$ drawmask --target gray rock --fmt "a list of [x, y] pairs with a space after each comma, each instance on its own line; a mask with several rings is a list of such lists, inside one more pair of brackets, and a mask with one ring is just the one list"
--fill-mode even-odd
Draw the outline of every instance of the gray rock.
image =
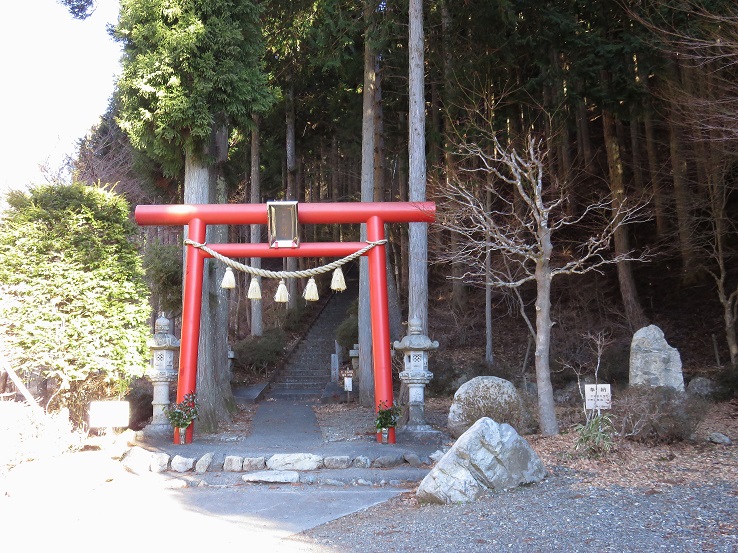
[[189, 471], [193, 469], [195, 462], [195, 458], [188, 458], [178, 455], [176, 455], [171, 462], [171, 468], [172, 470], [180, 473]]
[[325, 468], [330, 469], [345, 469], [351, 467], [351, 458], [348, 456], [330, 456], [324, 458], [324, 464]]
[[689, 395], [697, 396], [705, 398], [710, 398], [719, 392], [719, 386], [711, 379], [699, 376], [698, 377], [692, 378], [688, 384], [686, 390]]
[[169, 465], [170, 457], [167, 453], [161, 452], [157, 452], [152, 454], [151, 458], [150, 469], [151, 472], [158, 473], [166, 472]]
[[223, 471], [228, 472], [241, 472], [243, 469], [243, 458], [239, 456], [233, 456], [229, 455], [225, 457], [223, 467]]
[[161, 484], [164, 489], [181, 489], [189, 487], [189, 483], [186, 480], [178, 478], [169, 478]]
[[367, 468], [371, 467], [372, 461], [368, 457], [364, 456], [357, 456], [352, 463], [353, 467], [358, 468]]
[[130, 449], [126, 455], [122, 458], [121, 462], [126, 469], [135, 474], [144, 474], [151, 471], [152, 463], [154, 462], [153, 453], [140, 447], [137, 446]]
[[262, 471], [249, 473], [242, 476], [242, 480], [246, 482], [259, 483], [299, 483], [299, 473], [295, 471], [275, 470]]
[[447, 428], [452, 437], [458, 438], [478, 420], [483, 417], [488, 417], [500, 422], [507, 423], [519, 428], [523, 420], [523, 407], [521, 399], [514, 386], [511, 382], [494, 376], [479, 376], [465, 383], [456, 392], [448, 415]]
[[362, 478], [360, 478], [356, 480], [356, 485], [361, 486], [371, 486], [373, 485], [372, 482]]
[[298, 453], [296, 454], [276, 454], [269, 458], [266, 462], [267, 467], [272, 470], [283, 470], [287, 471], [292, 470], [302, 471], [317, 470], [323, 466], [323, 458], [317, 455], [306, 453]]
[[346, 484], [342, 481], [334, 479], [329, 478], [322, 481], [323, 484], [326, 485], [340, 487], [345, 487]]
[[708, 436], [708, 440], [713, 443], [721, 445], [732, 446], [732, 440], [726, 435], [719, 432], [713, 432]]
[[418, 500], [424, 503], [462, 503], [476, 500], [486, 490], [502, 491], [524, 484], [537, 482], [545, 478], [547, 472], [541, 460], [527, 442], [509, 424], [499, 424], [486, 417], [479, 420], [459, 438], [449, 451], [424, 478], [416, 493]]
[[387, 468], [401, 466], [404, 462], [404, 457], [400, 454], [388, 455], [384, 455], [377, 458], [372, 462], [372, 467], [377, 468]]
[[247, 457], [243, 459], [243, 463], [242, 467], [244, 472], [255, 471], [260, 471], [266, 469], [266, 461], [265, 457]]
[[660, 328], [654, 325], [650, 325], [639, 330], [634, 335], [631, 343], [629, 379], [630, 386], [670, 387], [682, 392], [684, 391], [684, 383], [681, 359], [678, 351], [667, 343]]
[[423, 464], [421, 460], [417, 454], [413, 453], [405, 453], [403, 457], [406, 462], [411, 466], [415, 468], [419, 467]]
[[312, 485], [317, 483], [318, 481], [317, 477], [313, 474], [309, 473], [304, 473], [299, 475], [299, 482], [305, 484]]
[[441, 450], [438, 450], [431, 454], [430, 453], [429, 459], [434, 463], [438, 462], [445, 454], [445, 452]]
[[195, 472], [199, 474], [204, 473], [208, 471], [212, 463], [214, 456], [214, 452], [208, 452], [201, 457], [195, 464]]

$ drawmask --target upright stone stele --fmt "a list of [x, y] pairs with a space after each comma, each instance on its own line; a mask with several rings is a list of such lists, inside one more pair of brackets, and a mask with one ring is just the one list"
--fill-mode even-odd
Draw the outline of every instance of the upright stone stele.
[[405, 370], [399, 373], [399, 378], [408, 385], [409, 407], [407, 424], [403, 427], [402, 432], [417, 433], [427, 433], [434, 432], [431, 426], [426, 423], [425, 416], [425, 402], [424, 395], [425, 387], [434, 376], [428, 369], [428, 358], [429, 352], [437, 349], [439, 345], [437, 341], [432, 341], [427, 336], [423, 335], [420, 321], [413, 319], [408, 322], [408, 334], [400, 341], [394, 343], [394, 349], [403, 352]]
[[179, 348], [180, 342], [171, 332], [171, 323], [162, 313], [155, 323], [155, 333], [149, 344], [152, 356], [151, 365], [146, 375], [153, 385], [153, 397], [152, 401], [153, 411], [152, 422], [144, 428], [144, 435], [172, 437], [172, 428], [164, 412], [164, 408], [169, 405], [169, 385], [177, 380], [177, 373], [174, 369], [174, 362], [175, 354]]
[[629, 386], [660, 387], [670, 387], [680, 392], [685, 391], [681, 359], [678, 350], [668, 344], [661, 329], [654, 324], [640, 329], [634, 335], [631, 343], [629, 377]]

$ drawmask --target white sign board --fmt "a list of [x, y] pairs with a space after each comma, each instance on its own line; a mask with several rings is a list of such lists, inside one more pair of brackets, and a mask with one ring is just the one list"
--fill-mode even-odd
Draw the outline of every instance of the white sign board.
[[115, 427], [122, 428], [128, 427], [130, 414], [129, 402], [125, 401], [94, 401], [90, 403], [89, 416], [89, 423], [91, 428], [111, 428]]
[[353, 378], [351, 377], [345, 377], [344, 380], [344, 390], [347, 391], [352, 391], [352, 382]]
[[586, 409], [611, 409], [611, 388], [609, 384], [587, 384], [585, 387], [585, 405]]

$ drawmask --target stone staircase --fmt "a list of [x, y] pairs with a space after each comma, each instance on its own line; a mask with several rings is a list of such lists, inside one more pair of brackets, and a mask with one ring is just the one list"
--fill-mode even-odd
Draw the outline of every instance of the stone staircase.
[[344, 319], [351, 304], [358, 296], [358, 280], [346, 275], [347, 289], [334, 295], [327, 303], [305, 336], [294, 350], [283, 367], [272, 381], [267, 396], [276, 399], [308, 400], [319, 399], [331, 378], [331, 354], [335, 353], [335, 331]]

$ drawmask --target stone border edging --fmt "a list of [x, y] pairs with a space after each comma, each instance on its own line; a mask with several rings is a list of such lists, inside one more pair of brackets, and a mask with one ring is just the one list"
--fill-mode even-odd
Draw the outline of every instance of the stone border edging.
[[407, 465], [414, 468], [429, 467], [436, 459], [436, 453], [429, 458], [422, 459], [416, 454], [411, 452], [383, 455], [372, 459], [363, 455], [353, 457], [347, 455], [341, 456], [321, 456], [308, 453], [276, 454], [266, 457], [242, 457], [234, 455], [226, 455], [222, 466], [214, 467], [213, 462], [216, 453], [208, 452], [198, 459], [176, 455], [172, 457], [166, 452], [152, 452], [139, 446], [132, 446], [121, 460], [124, 466], [137, 473], [151, 472], [160, 473], [169, 471], [180, 473], [193, 472], [197, 474], [203, 474], [207, 472], [242, 472], [246, 473], [261, 472], [306, 472], [324, 469], [370, 469], [393, 468]]

